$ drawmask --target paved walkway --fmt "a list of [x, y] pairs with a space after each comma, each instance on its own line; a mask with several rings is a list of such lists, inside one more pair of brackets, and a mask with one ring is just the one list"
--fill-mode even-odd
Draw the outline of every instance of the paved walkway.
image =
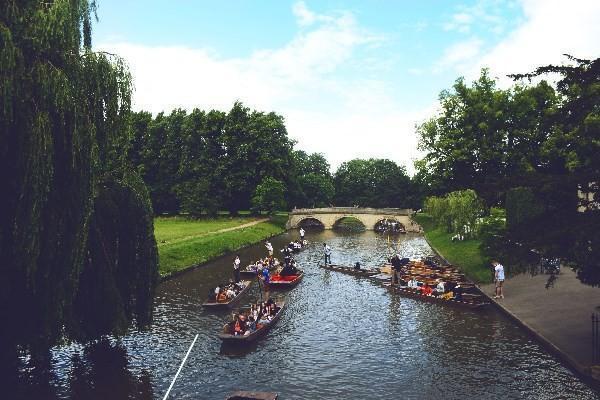
[[[581, 284], [572, 270], [568, 268], [562, 268], [553, 287], [545, 288], [549, 275], [541, 274], [534, 276], [527, 274], [522, 274], [509, 279], [505, 283], [505, 299], [495, 300], [498, 305], [515, 318], [574, 368], [581, 373], [588, 375], [592, 361], [591, 357], [592, 352], [591, 314], [600, 304], [600, 289]], [[480, 286], [484, 292], [492, 297], [494, 293], [494, 284]]]
[[220, 229], [215, 231], [205, 232], [199, 234], [182, 237], [168, 241], [165, 241], [157, 244], [159, 247], [176, 243], [182, 242], [199, 237], [236, 230], [256, 225], [260, 223], [269, 221], [269, 218], [263, 218], [254, 221], [232, 227]]

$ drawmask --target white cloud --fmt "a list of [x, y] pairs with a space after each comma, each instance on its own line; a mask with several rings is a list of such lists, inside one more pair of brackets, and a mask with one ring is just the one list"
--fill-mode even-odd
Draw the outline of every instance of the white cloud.
[[470, 70], [470, 77], [477, 76], [481, 67], [486, 66], [490, 68], [492, 73], [500, 78], [504, 83], [508, 83], [507, 74], [530, 72], [538, 66], [561, 63], [565, 61], [563, 54], [567, 53], [580, 58], [596, 58], [600, 56], [600, 0], [573, 0], [569, 1], [555, 0], [522, 0], [522, 5], [525, 16], [525, 21], [488, 52], [484, 54], [478, 63]]
[[471, 6], [461, 6], [458, 12], [452, 15], [449, 21], [443, 25], [443, 29], [447, 31], [456, 31], [467, 34], [471, 32], [476, 24], [479, 26], [494, 33], [499, 34], [504, 31], [506, 22], [501, 16], [502, 12], [504, 8], [513, 6], [513, 1], [508, 2], [500, 0], [480, 0]]
[[356, 77], [340, 76], [338, 72], [355, 61], [356, 52], [377, 44], [383, 39], [361, 28], [351, 13], [339, 13], [334, 16], [320, 15], [309, 10], [302, 1], [292, 7], [298, 23], [303, 27], [291, 41], [280, 48], [259, 50], [245, 58], [225, 58], [208, 49], [183, 47], [154, 47], [128, 43], [106, 43], [98, 46], [99, 49], [117, 53], [126, 59], [131, 69], [135, 85], [134, 108], [158, 112], [181, 108], [190, 110], [194, 108], [229, 110], [235, 100], [240, 100], [250, 107], [266, 111], [273, 110], [285, 116], [289, 135], [298, 141], [298, 148], [324, 153], [335, 168], [343, 161], [358, 157], [383, 157], [392, 159], [412, 169], [412, 160], [416, 155], [414, 125], [420, 115], [400, 111], [393, 94], [389, 93], [385, 82], [363, 76]]
[[433, 69], [434, 72], [442, 72], [448, 69], [452, 69], [461, 74], [466, 69], [470, 68], [477, 59], [481, 52], [483, 41], [475, 36], [464, 41], [458, 42], [445, 49], [444, 53]]

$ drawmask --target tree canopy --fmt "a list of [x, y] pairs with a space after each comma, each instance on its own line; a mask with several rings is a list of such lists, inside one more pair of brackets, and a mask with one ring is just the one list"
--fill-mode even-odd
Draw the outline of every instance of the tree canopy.
[[0, 179], [4, 187], [0, 199], [0, 269], [3, 278], [0, 291], [0, 316], [3, 326], [0, 335], [1, 349], [46, 349], [63, 337], [82, 340], [93, 339], [105, 334], [122, 333], [134, 319], [141, 327], [150, 322], [153, 292], [157, 278], [157, 254], [153, 231], [152, 208], [144, 183], [130, 166], [127, 159], [130, 121], [131, 77], [123, 61], [115, 55], [91, 51], [91, 23], [95, 13], [95, 3], [84, 0], [46, 2], [9, 0], [0, 7]]
[[[479, 79], [468, 86], [462, 78], [457, 80], [451, 91], [445, 91], [440, 94], [441, 109], [438, 114], [418, 127], [421, 149], [427, 152], [426, 157], [417, 164], [419, 181], [426, 183], [431, 193], [444, 193], [454, 190], [472, 188], [485, 199], [488, 207], [498, 204], [506, 207], [507, 226], [505, 236], [529, 249], [534, 248], [548, 256], [564, 258], [572, 263], [582, 281], [594, 285], [600, 284], [600, 241], [597, 228], [600, 224], [598, 189], [600, 176], [600, 60], [582, 60], [567, 55], [569, 63], [565, 65], [540, 67], [532, 73], [512, 76], [518, 81], [512, 88], [499, 89], [484, 69]], [[558, 78], [555, 87], [538, 78], [550, 74]]]

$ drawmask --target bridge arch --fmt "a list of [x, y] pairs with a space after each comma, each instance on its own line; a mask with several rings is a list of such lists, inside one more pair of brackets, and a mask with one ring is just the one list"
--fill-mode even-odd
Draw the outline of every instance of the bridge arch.
[[338, 218], [333, 222], [332, 229], [336, 229], [340, 228], [345, 225], [346, 228], [350, 230], [364, 230], [369, 229], [361, 217], [360, 216], [350, 215], [343, 215]]
[[302, 219], [298, 221], [297, 226], [298, 228], [301, 227], [305, 229], [319, 229], [321, 230], [325, 229], [325, 225], [320, 219], [310, 216]]
[[387, 217], [383, 218], [376, 222], [373, 228], [377, 232], [401, 233], [406, 233], [406, 227], [398, 218], [386, 216]]

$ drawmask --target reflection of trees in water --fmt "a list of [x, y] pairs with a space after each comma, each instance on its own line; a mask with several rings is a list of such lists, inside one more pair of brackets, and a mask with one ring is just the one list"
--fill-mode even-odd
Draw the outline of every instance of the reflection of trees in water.
[[85, 349], [83, 359], [78, 353], [72, 357], [73, 367], [70, 379], [71, 399], [152, 399], [153, 395], [150, 376], [148, 370], [143, 370], [138, 378], [128, 368], [128, 363], [126, 349], [120, 345], [112, 345], [109, 341], [103, 340]]
[[150, 374], [147, 370], [143, 370], [138, 376], [131, 372], [129, 368], [126, 349], [120, 344], [114, 344], [107, 340], [102, 340], [85, 347], [82, 353], [76, 352], [71, 358], [72, 367], [68, 376], [66, 388], [58, 388], [56, 384], [58, 380], [54, 371], [50, 355], [35, 358], [31, 358], [17, 366], [18, 373], [13, 375], [17, 380], [11, 385], [6, 387], [10, 388], [8, 398], [15, 399], [58, 399], [64, 396], [71, 399], [80, 400], [113, 399], [144, 400], [153, 398], [153, 393]]

